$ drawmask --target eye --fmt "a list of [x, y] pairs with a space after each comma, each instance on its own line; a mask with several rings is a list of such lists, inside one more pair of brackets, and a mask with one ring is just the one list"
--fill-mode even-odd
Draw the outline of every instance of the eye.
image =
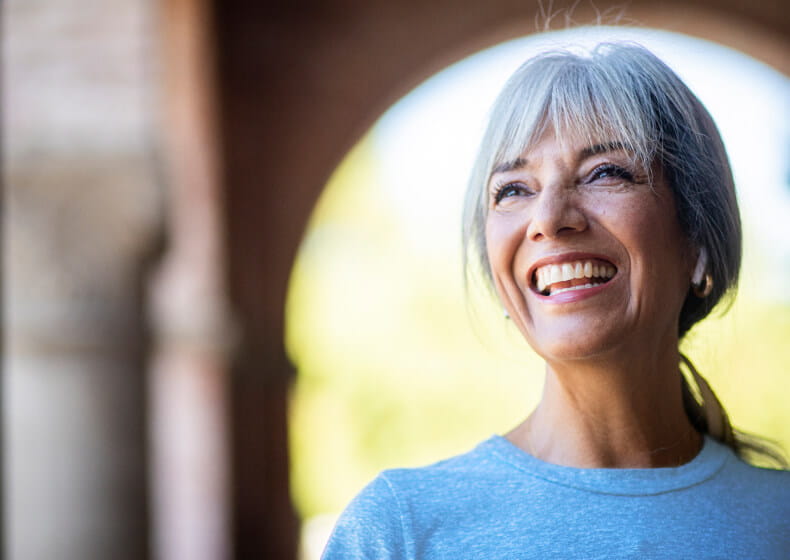
[[630, 182], [634, 182], [634, 177], [632, 173], [625, 168], [614, 164], [608, 163], [596, 167], [589, 176], [587, 182], [609, 179], [621, 179]]
[[506, 183], [496, 188], [494, 195], [494, 200], [497, 205], [504, 199], [520, 196], [527, 196], [531, 194], [531, 192], [523, 183], [519, 183]]

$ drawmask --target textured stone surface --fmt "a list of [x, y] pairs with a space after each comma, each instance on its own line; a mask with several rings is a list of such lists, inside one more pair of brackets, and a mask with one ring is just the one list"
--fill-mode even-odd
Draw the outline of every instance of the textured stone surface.
[[161, 217], [161, 199], [152, 133], [152, 82], [156, 69], [148, 62], [152, 41], [149, 3], [129, 0], [55, 2], [12, 0], [3, 5], [3, 117], [5, 201], [4, 240], [6, 355], [5, 413], [7, 550], [11, 559], [145, 558], [147, 554], [147, 505], [144, 354], [146, 345], [143, 298], [146, 268], [157, 249]]

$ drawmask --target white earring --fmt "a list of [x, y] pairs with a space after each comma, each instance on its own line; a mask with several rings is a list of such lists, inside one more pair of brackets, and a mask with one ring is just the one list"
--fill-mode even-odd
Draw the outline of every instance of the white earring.
[[692, 289], [695, 295], [700, 298], [705, 298], [712, 292], [713, 286], [713, 279], [711, 274], [707, 272], [707, 262], [708, 258], [706, 249], [702, 246], [699, 256], [692, 278]]
[[700, 250], [698, 259], [692, 278], [692, 284], [696, 286], [700, 286], [706, 273], [708, 257], [706, 248], [702, 247]]

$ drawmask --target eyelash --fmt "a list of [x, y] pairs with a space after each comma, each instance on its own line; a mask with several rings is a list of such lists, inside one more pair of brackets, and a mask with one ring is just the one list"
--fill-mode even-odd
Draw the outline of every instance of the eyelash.
[[502, 199], [510, 196], [507, 192], [515, 192], [529, 194], [527, 188], [523, 184], [516, 182], [506, 182], [496, 186], [494, 193], [494, 201], [498, 204]]
[[[610, 163], [599, 165], [590, 174], [586, 182], [590, 182], [607, 177], [602, 175], [606, 174], [610, 177], [619, 178], [629, 182], [635, 182], [634, 175], [630, 171], [623, 167]], [[516, 182], [505, 182], [495, 187], [494, 196], [494, 200], [496, 204], [500, 203], [502, 199], [511, 196], [509, 193], [520, 194], [532, 194], [524, 184]]]
[[598, 166], [590, 175], [590, 181], [606, 177], [600, 177], [604, 173], [608, 173], [613, 177], [620, 178], [630, 182], [634, 182], [634, 177], [632, 173], [623, 167], [609, 163]]

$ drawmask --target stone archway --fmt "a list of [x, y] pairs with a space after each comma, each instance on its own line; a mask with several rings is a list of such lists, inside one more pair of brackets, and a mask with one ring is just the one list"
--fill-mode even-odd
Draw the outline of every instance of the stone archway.
[[[426, 3], [347, 0], [304, 4], [227, 2], [215, 3], [222, 128], [230, 291], [244, 334], [233, 375], [235, 543], [238, 557], [293, 557], [296, 527], [287, 491], [286, 398], [293, 371], [284, 354], [282, 341], [285, 294], [290, 268], [313, 204], [339, 160], [384, 109], [424, 78], [448, 64], [481, 48], [534, 31], [536, 14], [542, 20], [540, 3], [506, 0], [486, 2], [438, 0]], [[702, 2], [631, 2], [625, 14], [627, 21], [710, 39], [748, 53], [790, 74], [790, 14], [777, 2], [755, 4], [738, 0]], [[594, 21], [598, 14], [581, 4], [573, 13], [575, 22]], [[564, 27], [563, 14], [553, 20]]]

